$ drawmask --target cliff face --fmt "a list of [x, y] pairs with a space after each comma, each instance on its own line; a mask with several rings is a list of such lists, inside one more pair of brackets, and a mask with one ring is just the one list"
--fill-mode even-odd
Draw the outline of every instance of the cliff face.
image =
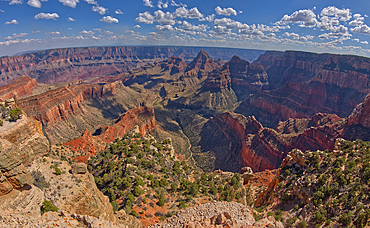
[[277, 130], [265, 128], [253, 117], [248, 117], [238, 114], [227, 112], [210, 119], [204, 126], [201, 133], [201, 139], [199, 143], [202, 153], [210, 153], [214, 158], [214, 168], [219, 169], [233, 171], [237, 171], [246, 166], [250, 167], [255, 171], [262, 171], [268, 169], [274, 169], [278, 168], [288, 152], [295, 148], [301, 149], [302, 151], [311, 150], [318, 150], [333, 149], [336, 138], [341, 137], [342, 130], [345, 125], [345, 120], [335, 115], [322, 114], [318, 114], [309, 119], [290, 119], [284, 122], [279, 123]]
[[[44, 177], [45, 182], [49, 184], [49, 188], [48, 191], [43, 191], [45, 199], [52, 202], [58, 209], [63, 211], [67, 214], [76, 214], [93, 216], [115, 222], [117, 220], [114, 215], [113, 210], [108, 197], [104, 195], [97, 187], [95, 183], [94, 178], [87, 170], [85, 164], [74, 163], [72, 166], [65, 161], [53, 162], [56, 160], [48, 157], [43, 160], [40, 159], [35, 161], [31, 168], [31, 172], [39, 172]], [[56, 175], [54, 166], [58, 166], [58, 169], [65, 172], [59, 175]], [[80, 166], [79, 172], [76, 172], [74, 166]]]
[[[188, 65], [185, 75], [197, 75], [194, 73], [189, 73], [199, 68], [198, 78], [203, 78], [203, 82], [200, 81], [201, 88], [192, 94], [189, 94], [178, 99], [173, 99], [169, 101], [168, 105], [182, 108], [185, 107], [192, 109], [206, 108], [209, 109], [234, 109], [237, 100], [243, 100], [251, 93], [257, 93], [259, 92], [268, 85], [267, 75], [263, 67], [259, 65], [251, 65], [248, 61], [242, 60], [239, 57], [235, 56], [221, 67], [217, 67], [214, 61], [209, 58], [208, 54], [202, 50], [194, 61]], [[193, 70], [188, 71], [189, 67]], [[207, 77], [203, 76], [207, 73]]]
[[75, 86], [70, 86], [62, 87], [34, 96], [18, 100], [15, 104], [30, 116], [38, 120], [42, 123], [45, 134], [52, 144], [64, 142], [74, 137], [79, 137], [85, 129], [95, 130], [99, 124], [104, 125], [108, 125], [122, 113], [146, 100], [145, 95], [137, 93], [131, 89], [126, 87], [119, 81], [113, 83], [109, 83], [104, 85], [88, 85], [84, 84]]
[[83, 134], [80, 138], [75, 139], [63, 144], [71, 149], [71, 150], [81, 154], [87, 154], [84, 156], [76, 156], [75, 161], [85, 162], [92, 156], [96, 154], [95, 153], [105, 149], [105, 145], [113, 141], [117, 138], [123, 138], [124, 135], [130, 131], [137, 125], [138, 127], [138, 131], [143, 135], [155, 129], [157, 125], [155, 118], [154, 109], [150, 107], [143, 106], [143, 107], [136, 108], [129, 110], [121, 116], [115, 121], [113, 125], [106, 127], [97, 129], [96, 134], [92, 135], [90, 131], [86, 129]]
[[27, 167], [31, 165], [34, 160], [48, 153], [49, 147], [49, 142], [43, 134], [41, 124], [37, 121], [24, 115], [23, 117], [16, 122], [12, 122], [4, 121], [3, 126], [0, 126], [0, 196], [6, 195], [14, 189], [19, 190], [28, 187], [33, 184], [33, 179], [28, 171]]
[[269, 91], [265, 91], [247, 98], [235, 111], [246, 116], [253, 115], [263, 124], [270, 127], [275, 128], [278, 121], [290, 118], [312, 117], [316, 113], [333, 113], [341, 117], [345, 117], [349, 115], [357, 104], [361, 102], [370, 91], [370, 61], [368, 58], [353, 56], [309, 53], [291, 51], [287, 51], [279, 54], [275, 52], [267, 52], [259, 57], [254, 63], [264, 66], [268, 75]]
[[32, 92], [38, 85], [35, 79], [32, 79], [26, 76], [22, 76], [17, 79], [11, 83], [5, 86], [0, 87], [0, 100], [5, 100], [9, 98], [11, 98], [18, 99], [24, 97], [29, 96], [33, 93]]
[[208, 53], [207, 53], [202, 49], [198, 54], [194, 60], [189, 63], [185, 71], [185, 75], [187, 76], [192, 75], [196, 75], [199, 79], [207, 76], [209, 72], [219, 67], [220, 67], [220, 62], [216, 62], [212, 59], [211, 58]]
[[[10, 57], [6, 57], [0, 58], [0, 85], [4, 85], [9, 83], [22, 75], [26, 75], [37, 80], [37, 82], [49, 84], [70, 81], [78, 79], [85, 79], [97, 77], [107, 80], [113, 75], [119, 75], [129, 70], [157, 60], [163, 60], [172, 56], [176, 56], [188, 60], [193, 59], [202, 48], [192, 47], [124, 47], [99, 47], [54, 49]], [[232, 55], [241, 54], [245, 58], [254, 60], [263, 51], [219, 48], [207, 48], [212, 54], [213, 58], [229, 59]]]

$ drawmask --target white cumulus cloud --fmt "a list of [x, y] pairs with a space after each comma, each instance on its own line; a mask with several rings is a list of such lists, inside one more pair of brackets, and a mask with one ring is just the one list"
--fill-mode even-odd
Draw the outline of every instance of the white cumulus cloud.
[[183, 21], [182, 26], [184, 30], [188, 30], [197, 31], [205, 32], [209, 26], [202, 24], [198, 25], [194, 25], [190, 23], [186, 22], [188, 21]]
[[302, 10], [296, 11], [290, 15], [284, 15], [282, 19], [275, 24], [284, 24], [295, 23], [299, 23], [301, 27], [314, 27], [317, 23], [316, 14], [309, 9], [304, 9], [306, 10]]
[[210, 14], [212, 15], [209, 15], [205, 17], [199, 18], [199, 21], [204, 21], [213, 22], [215, 18], [215, 14]]
[[89, 4], [99, 4], [94, 0], [84, 0]]
[[40, 13], [38, 14], [33, 18], [38, 19], [52, 19], [56, 20], [54, 19], [59, 18], [59, 15], [56, 13]]
[[60, 1], [63, 5], [73, 8], [77, 7], [76, 6], [78, 2], [79, 4], [79, 0], [59, 0], [59, 3]]
[[157, 22], [162, 25], [173, 25], [177, 22], [174, 20], [175, 16], [172, 13], [168, 12], [164, 13], [163, 11], [159, 10], [158, 10], [154, 12], [156, 19]]
[[141, 28], [141, 26], [139, 25], [135, 25], [134, 28]]
[[38, 0], [30, 0], [26, 3], [29, 5], [36, 8], [41, 8], [41, 2]]
[[153, 2], [149, 0], [143, 0], [143, 2], [144, 6], [153, 7], [154, 7]]
[[155, 17], [150, 14], [150, 13], [146, 11], [147, 12], [141, 13], [139, 13], [139, 15], [135, 20], [135, 22], [147, 24], [153, 24], [154, 18]]
[[17, 4], [21, 4], [24, 2], [21, 0], [11, 0], [9, 4], [10, 5]]
[[54, 31], [52, 32], [47, 32], [44, 34], [51, 35], [60, 35], [60, 32], [58, 31]]
[[163, 4], [162, 0], [158, 0], [157, 7], [161, 9], [163, 8], [165, 8], [163, 9], [168, 8], [168, 2], [164, 3]]
[[119, 9], [118, 8], [115, 12], [115, 14], [125, 14]]
[[352, 31], [354, 33], [358, 33], [368, 35], [370, 35], [370, 27], [368, 25], [364, 24], [365, 25], [361, 25], [354, 28], [351, 28], [350, 31]]
[[179, 7], [181, 8], [177, 8], [174, 13], [174, 16], [179, 17], [192, 19], [197, 18], [202, 18], [204, 17], [203, 14], [201, 14], [197, 8], [198, 7], [195, 7], [189, 10], [185, 7]]
[[70, 17], [66, 20], [69, 22], [71, 22], [76, 21], [76, 20]]
[[173, 30], [173, 27], [170, 25], [166, 25], [160, 26], [162, 25], [156, 25], [155, 29], [156, 28], [158, 30], [162, 31]]
[[101, 15], [104, 15], [108, 9], [101, 6], [93, 6], [92, 9], [93, 12], [97, 12]]
[[4, 24], [6, 25], [15, 24], [13, 25], [18, 24], [18, 21], [15, 19], [13, 19], [13, 20], [5, 22]]
[[235, 15], [235, 16], [237, 15], [237, 11], [230, 7], [228, 8], [223, 8], [223, 9], [219, 6], [218, 5], [215, 9], [215, 10], [218, 15], [222, 15], [226, 16]]
[[105, 23], [118, 23], [119, 22], [118, 19], [110, 16], [106, 16], [101, 19], [99, 20]]
[[338, 8], [334, 6], [330, 6], [325, 8], [321, 11], [321, 16], [332, 16], [340, 18], [341, 21], [347, 21], [352, 17], [351, 14], [350, 9], [338, 9]]
[[80, 32], [79, 31], [79, 35], [83, 35], [92, 36], [95, 34], [93, 31], [88, 31], [84, 30]]

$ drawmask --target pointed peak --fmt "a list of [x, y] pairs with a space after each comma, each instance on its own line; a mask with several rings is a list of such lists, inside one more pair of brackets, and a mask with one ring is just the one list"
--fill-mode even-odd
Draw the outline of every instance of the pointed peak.
[[203, 50], [205, 49], [201, 49], [201, 50], [197, 55], [196, 59], [198, 59], [202, 57], [203, 56], [207, 58], [208, 59], [210, 59], [210, 57], [206, 51]]
[[86, 128], [82, 135], [82, 137], [85, 136], [92, 136], [91, 132], [87, 129]]
[[239, 57], [235, 55], [231, 58], [230, 62], [239, 62], [243, 60]]

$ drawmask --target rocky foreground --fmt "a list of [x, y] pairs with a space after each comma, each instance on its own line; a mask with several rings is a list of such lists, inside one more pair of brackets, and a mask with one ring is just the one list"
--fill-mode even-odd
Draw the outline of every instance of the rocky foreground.
[[256, 227], [273, 227], [282, 228], [284, 227], [282, 223], [276, 220], [271, 216], [268, 218], [263, 219], [256, 222], [253, 216], [253, 212], [249, 207], [239, 203], [233, 202], [214, 202], [200, 205], [196, 207], [184, 209], [174, 216], [165, 220], [165, 221], [160, 224], [149, 226], [152, 228], [167, 228], [186, 227], [190, 228], [217, 227], [243, 228]]

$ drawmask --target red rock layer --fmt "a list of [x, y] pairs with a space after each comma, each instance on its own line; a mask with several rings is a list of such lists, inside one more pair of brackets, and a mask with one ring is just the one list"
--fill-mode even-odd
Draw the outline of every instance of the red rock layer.
[[213, 89], [233, 88], [238, 95], [238, 96], [243, 98], [251, 93], [259, 92], [268, 85], [267, 74], [262, 66], [258, 65], [251, 65], [248, 61], [242, 60], [239, 57], [235, 56], [232, 59], [221, 67], [216, 69], [209, 73], [204, 85], [204, 89], [208, 89], [215, 90]]
[[85, 101], [91, 98], [99, 97], [103, 98], [110, 95], [114, 94], [117, 86], [123, 86], [121, 82], [117, 82], [113, 83], [109, 83], [105, 85], [85, 85], [87, 84], [67, 87], [63, 87], [43, 93], [39, 95], [21, 99], [16, 102], [17, 106], [26, 112], [30, 116], [40, 121], [44, 125], [57, 122], [67, 118], [70, 115], [76, 115], [84, 111], [81, 107], [81, 104]]
[[184, 74], [186, 76], [190, 76], [197, 75], [199, 79], [200, 78], [207, 76], [209, 72], [219, 67], [220, 67], [219, 63], [210, 58], [210, 56], [202, 49], [198, 54], [194, 60], [188, 64]]
[[295, 118], [312, 117], [316, 112], [329, 113], [334, 113], [341, 117], [347, 117], [356, 105], [361, 102], [370, 91], [370, 60], [364, 57], [344, 55], [320, 54], [291, 51], [287, 51], [283, 53], [273, 52], [267, 52], [259, 57], [253, 64], [259, 64], [265, 67], [268, 74], [269, 88], [273, 90], [263, 92], [252, 96], [243, 102], [236, 111], [244, 115], [255, 115], [260, 122], [267, 126], [274, 128], [278, 121], [290, 118]]
[[162, 69], [165, 71], [169, 70], [171, 74], [179, 73], [180, 72], [184, 71], [187, 66], [187, 64], [181, 58], [172, 56], [161, 64]]
[[[301, 119], [289, 120], [284, 122], [280, 122], [277, 131], [268, 128], [264, 128], [254, 117], [244, 117], [243, 115], [227, 112], [216, 116], [209, 121], [218, 126], [223, 133], [222, 137], [230, 140], [230, 144], [239, 144], [238, 151], [229, 151], [233, 154], [239, 154], [240, 166], [242, 167], [247, 166], [251, 167], [254, 171], [261, 171], [275, 169], [279, 167], [282, 161], [291, 150], [295, 148], [300, 149], [303, 151], [310, 150], [324, 150], [326, 149], [333, 150], [336, 138], [342, 137], [342, 130], [345, 125], [345, 120], [333, 114], [318, 114], [310, 119]], [[228, 131], [235, 132], [238, 138], [229, 135]], [[226, 131], [222, 129], [229, 129]], [[217, 150], [217, 148], [212, 149]]]
[[[197, 47], [167, 47], [159, 46], [121, 47], [97, 47], [75, 48], [68, 48], [54, 49], [10, 57], [4, 57], [0, 58], [0, 85], [4, 85], [9, 83], [22, 75], [26, 75], [37, 80], [40, 83], [50, 83], [65, 82], [79, 79], [100, 78], [106, 78], [101, 82], [105, 82], [113, 76], [119, 75], [133, 69], [158, 60], [164, 60], [172, 56], [177, 56], [187, 61], [191, 61], [201, 49]], [[214, 58], [228, 59], [237, 53], [247, 59], [254, 59], [263, 51], [239, 49], [215, 48], [206, 48], [211, 51]]]
[[31, 95], [32, 94], [32, 90], [38, 86], [38, 85], [35, 79], [32, 79], [26, 76], [21, 76], [21, 77], [17, 79], [11, 83], [0, 87], [0, 100], [4, 100], [9, 98], [13, 98], [16, 99]]
[[349, 116], [348, 121], [348, 126], [357, 125], [362, 125], [363, 127], [370, 128], [370, 95], [369, 95], [365, 98], [364, 102], [358, 105], [357, 106], [353, 111], [351, 115]]
[[139, 130], [142, 135], [144, 135], [156, 128], [157, 124], [155, 118], [154, 109], [150, 107], [144, 106], [138, 108], [132, 109], [128, 111], [119, 118], [113, 125], [109, 126], [105, 129], [103, 133], [97, 136], [92, 136], [91, 132], [86, 129], [82, 136], [79, 138], [75, 139], [63, 144], [68, 147], [72, 150], [79, 153], [84, 153], [84, 156], [76, 156], [75, 161], [87, 162], [88, 158], [92, 156], [97, 152], [104, 149], [105, 145], [113, 141], [117, 138], [122, 138], [125, 134], [129, 132], [133, 129], [135, 125], [139, 125]]

